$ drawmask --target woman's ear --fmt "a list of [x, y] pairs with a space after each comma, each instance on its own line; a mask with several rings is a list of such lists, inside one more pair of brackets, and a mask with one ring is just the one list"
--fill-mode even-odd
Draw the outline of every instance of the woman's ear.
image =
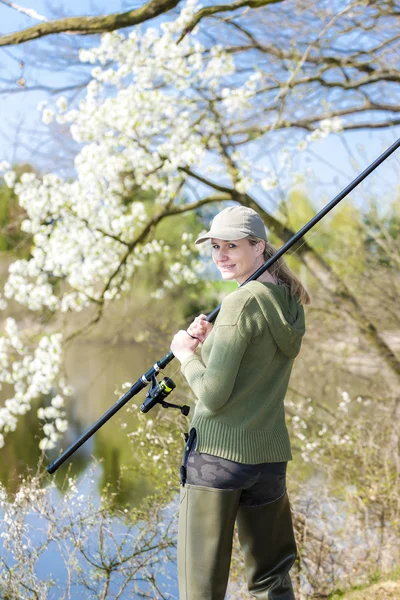
[[265, 245], [265, 241], [261, 240], [257, 243], [256, 247], [257, 249], [257, 256], [259, 256], [263, 254], [264, 253]]

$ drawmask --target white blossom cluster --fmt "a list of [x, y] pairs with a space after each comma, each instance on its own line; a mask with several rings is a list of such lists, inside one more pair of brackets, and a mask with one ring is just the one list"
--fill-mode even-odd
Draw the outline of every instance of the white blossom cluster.
[[235, 189], [241, 193], [247, 193], [252, 192], [250, 188], [254, 185], [260, 185], [264, 191], [269, 191], [275, 189], [278, 184], [278, 177], [277, 173], [264, 164], [258, 165], [255, 167], [254, 162], [245, 156], [244, 152], [240, 152], [239, 150], [236, 150], [230, 154], [230, 159], [234, 161], [237, 172], [236, 180], [233, 183]]
[[184, 282], [193, 283], [197, 283], [197, 274], [198, 274], [204, 271], [205, 265], [196, 260], [192, 260], [190, 264], [184, 264], [180, 262], [175, 262], [169, 266], [169, 278], [163, 281], [165, 288], [171, 288]]
[[[118, 267], [126, 248], [125, 241], [131, 240], [147, 220], [143, 203], [134, 201], [129, 208], [123, 206], [120, 200], [110, 195], [109, 199], [96, 195], [95, 186], [99, 191], [101, 184], [86, 181], [87, 186], [78, 182], [63, 182], [55, 175], [45, 175], [42, 180], [27, 172], [15, 186], [21, 204], [28, 213], [28, 218], [22, 222], [22, 230], [32, 234], [34, 243], [31, 260], [17, 260], [9, 266], [9, 276], [4, 288], [5, 298], [13, 298], [33, 311], [47, 307], [54, 311], [80, 310], [91, 303], [90, 298], [99, 298], [99, 282], [105, 282]], [[114, 297], [118, 294], [117, 284], [132, 275], [134, 268], [142, 263], [148, 247], [142, 246], [139, 251], [135, 249], [128, 258], [115, 285], [109, 288], [104, 300]], [[70, 289], [56, 296], [49, 281], [49, 277], [64, 279], [69, 283]], [[118, 236], [122, 242], [115, 240], [112, 236]]]
[[52, 398], [50, 406], [39, 408], [37, 412], [38, 418], [44, 421], [43, 426], [43, 430], [45, 437], [40, 440], [39, 447], [43, 450], [51, 449], [54, 448], [62, 433], [66, 431], [68, 427], [68, 422], [65, 418], [66, 413], [63, 409], [64, 405], [64, 398], [59, 394], [58, 394]]
[[[290, 400], [285, 401], [285, 405], [295, 413], [290, 418], [293, 435], [297, 438], [303, 460], [307, 462], [312, 462], [317, 465], [322, 464], [324, 457], [330, 456], [334, 449], [341, 449], [352, 448], [352, 452], [357, 453], [355, 446], [360, 431], [354, 425], [362, 412], [357, 406], [368, 407], [371, 403], [371, 399], [363, 399], [360, 395], [355, 398], [357, 405], [347, 391], [338, 389], [341, 398], [337, 406], [337, 410], [333, 409], [328, 411], [321, 409], [320, 405], [313, 406], [313, 401], [311, 397], [294, 402]], [[343, 413], [349, 413], [352, 408], [351, 419], [347, 416], [343, 420]]]
[[343, 122], [341, 118], [336, 116], [329, 119], [324, 119], [320, 121], [320, 126], [307, 135], [305, 139], [300, 141], [297, 146], [298, 150], [305, 150], [310, 143], [316, 141], [326, 138], [330, 133], [342, 133], [344, 129]]
[[[141, 232], [150, 219], [141, 201], [123, 201], [134, 186], [155, 192], [157, 205], [161, 208], [175, 197], [178, 187], [186, 177], [179, 167], [200, 166], [208, 149], [218, 146], [216, 134], [221, 132], [221, 123], [211, 109], [207, 97], [219, 96], [222, 114], [227, 118], [247, 108], [260, 80], [260, 72], [255, 72], [238, 87], [227, 87], [227, 78], [236, 72], [233, 58], [220, 44], [206, 50], [194, 35], [188, 36], [177, 46], [176, 41], [198, 8], [194, 1], [188, 0], [177, 19], [161, 25], [161, 32], [149, 27], [143, 33], [139, 27], [127, 37], [117, 32], [104, 34], [99, 47], [81, 51], [80, 60], [94, 64], [92, 79], [78, 108], [68, 109], [67, 98], [61, 97], [52, 109], [41, 103], [44, 121], [48, 123], [53, 119], [69, 125], [72, 137], [83, 146], [75, 159], [76, 179], [68, 182], [52, 173], [40, 178], [31, 173], [24, 174], [15, 186], [15, 191], [29, 216], [22, 224], [22, 230], [33, 234], [34, 246], [31, 259], [18, 261], [12, 265], [5, 289], [5, 298], [14, 298], [34, 311], [44, 307], [62, 311], [79, 311], [93, 301], [117, 298], [124, 283], [126, 288], [134, 270], [146, 260], [146, 250], [139, 244], [129, 251], [129, 246]], [[178, 269], [179, 259], [171, 265], [168, 287], [183, 281], [190, 283], [196, 280], [198, 266], [190, 264]], [[55, 295], [49, 282], [49, 276], [65, 280], [71, 288]], [[15, 182], [7, 165], [2, 165], [7, 183], [12, 187]], [[105, 284], [108, 290], [102, 295]]]
[[[8, 318], [5, 322], [5, 335], [0, 337], [0, 388], [5, 384], [12, 385], [14, 394], [5, 400], [4, 405], [0, 409], [0, 447], [4, 446], [4, 435], [16, 429], [19, 416], [27, 413], [31, 408], [31, 402], [41, 395], [50, 394], [59, 376], [62, 360], [62, 335], [58, 333], [42, 337], [33, 353], [24, 342], [14, 319]], [[44, 413], [40, 416], [50, 422], [44, 428], [45, 437], [40, 442], [40, 448], [53, 447], [59, 436], [57, 432], [65, 431], [66, 426], [65, 413], [59, 410], [62, 405], [59, 395], [51, 401], [54, 409], [52, 413]], [[51, 422], [53, 419], [56, 424], [55, 430]]]
[[128, 433], [128, 437], [137, 445], [143, 448], [143, 451], [147, 450], [144, 455], [154, 463], [159, 463], [156, 468], [161, 469], [170, 470], [171, 466], [169, 458], [171, 444], [173, 446], [173, 450], [175, 450], [176, 439], [169, 433], [165, 435], [160, 436], [158, 427], [154, 427], [154, 423], [152, 419], [147, 419], [143, 424], [143, 426], [139, 426], [136, 430]]
[[[371, 406], [372, 400], [357, 396], [354, 400], [347, 391], [338, 388], [337, 392], [341, 395], [337, 407], [324, 407], [310, 397], [294, 401], [286, 399], [285, 404], [294, 414], [289, 417], [293, 434], [300, 449], [300, 453], [304, 462], [312, 463], [320, 468], [326, 459], [329, 463], [333, 456], [342, 456], [349, 452], [358, 455], [360, 445], [364, 444], [364, 426], [363, 419], [369, 420], [364, 407]], [[385, 410], [378, 402], [375, 410]], [[343, 413], [347, 413], [345, 419]]]
[[343, 401], [339, 402], [338, 409], [343, 412], [348, 412], [348, 406], [351, 402], [351, 399], [347, 391], [342, 391], [341, 396], [342, 396], [342, 400]]
[[[130, 290], [133, 274], [155, 254], [166, 256], [168, 273], [161, 288], [152, 295], [161, 299], [166, 289], [184, 283], [195, 283], [204, 268], [201, 252], [209, 252], [208, 246], [199, 249], [200, 261], [190, 251], [191, 240], [183, 240], [179, 250], [174, 256], [163, 240], [137, 241], [157, 211], [162, 212], [175, 198], [188, 176], [181, 168], [210, 169], [215, 169], [215, 160], [208, 160], [213, 150], [220, 150], [219, 139], [226, 127], [249, 111], [252, 99], [261, 84], [261, 73], [257, 70], [237, 84], [235, 59], [219, 45], [206, 49], [196, 37], [196, 29], [178, 44], [177, 40], [199, 7], [194, 0], [187, 0], [176, 20], [161, 24], [160, 28], [137, 28], [127, 36], [116, 32], [104, 34], [98, 47], [81, 51], [79, 59], [93, 65], [92, 78], [86, 89], [86, 95], [77, 107], [69, 107], [66, 97], [59, 98], [54, 106], [40, 105], [43, 121], [48, 124], [53, 120], [68, 126], [79, 147], [75, 162], [75, 178], [66, 180], [52, 172], [41, 177], [33, 173], [24, 173], [18, 181], [9, 164], [1, 162], [0, 170], [7, 184], [13, 188], [27, 214], [21, 229], [32, 235], [33, 245], [30, 260], [16, 260], [9, 268], [9, 273], [0, 302], [0, 310], [6, 307], [6, 299], [13, 299], [32, 310], [79, 311], [97, 302], [109, 302]], [[37, 350], [42, 363], [35, 373], [26, 372], [30, 355], [24, 349], [23, 368], [18, 376], [6, 366], [2, 372], [16, 384], [16, 393], [3, 410], [0, 431], [11, 431], [16, 425], [16, 415], [29, 408], [33, 393], [45, 393], [55, 385], [61, 359], [61, 338], [50, 336], [42, 339]], [[39, 411], [45, 435], [40, 448], [51, 448], [66, 427], [62, 403], [63, 395], [54, 397], [51, 405]], [[246, 191], [253, 184], [252, 163], [240, 153], [234, 153], [237, 175], [233, 183], [239, 191]], [[265, 168], [260, 182], [265, 191], [277, 186], [277, 175]], [[155, 201], [151, 211], [135, 195], [137, 189], [154, 193]], [[327, 131], [328, 125], [321, 123], [321, 130]]]
[[228, 115], [241, 114], [246, 109], [250, 109], [252, 105], [250, 101], [253, 97], [262, 78], [261, 72], [257, 70], [245, 81], [242, 87], [232, 88], [228, 88], [226, 87], [222, 89], [223, 105]]

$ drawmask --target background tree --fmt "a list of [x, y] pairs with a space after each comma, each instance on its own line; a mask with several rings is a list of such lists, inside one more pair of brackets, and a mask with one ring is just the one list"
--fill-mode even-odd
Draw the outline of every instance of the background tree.
[[[255, 208], [265, 220], [270, 241], [279, 247], [316, 212], [312, 196], [326, 184], [323, 174], [309, 171], [302, 185], [296, 172], [301, 155], [318, 156], [322, 144], [338, 138], [346, 152], [346, 130], [382, 129], [396, 123], [398, 87], [396, 9], [392, 4], [333, 6], [283, 2], [262, 8], [249, 7], [209, 15], [196, 22], [198, 6], [188, 3], [153, 24], [160, 27], [133, 28], [104, 34], [100, 40], [86, 36], [78, 57], [86, 78], [40, 109], [51, 134], [64, 134], [75, 163], [52, 166], [18, 176], [13, 165], [1, 164], [5, 180], [18, 198], [21, 212], [21, 231], [31, 240], [29, 255], [13, 261], [0, 302], [4, 311], [18, 306], [34, 315], [51, 317], [45, 328], [32, 334], [9, 317], [0, 340], [0, 381], [11, 393], [0, 413], [0, 446], [38, 397], [48, 397], [37, 413], [43, 425], [42, 449], [52, 449], [66, 429], [68, 382], [62, 369], [65, 344], [93, 334], [96, 326], [115, 310], [122, 336], [141, 308], [150, 302], [159, 325], [162, 301], [172, 300], [161, 331], [135, 332], [139, 340], [148, 339], [155, 354], [163, 353], [177, 326], [174, 310], [189, 297], [187, 312], [178, 313], [189, 319], [228, 290], [206, 281], [205, 263], [209, 260], [209, 248], [194, 248], [193, 241], [217, 211], [234, 202]], [[344, 528], [366, 579], [375, 563], [384, 571], [397, 550], [384, 515], [396, 527], [398, 498], [388, 499], [387, 492], [399, 477], [398, 440], [389, 427], [398, 420], [399, 361], [395, 330], [398, 326], [398, 212], [381, 190], [378, 197], [390, 207], [384, 216], [378, 202], [367, 205], [373, 188], [368, 184], [298, 243], [286, 257], [294, 271], [301, 274], [314, 299], [307, 311], [307, 337], [287, 400], [288, 421], [301, 462], [292, 483], [300, 551], [296, 585], [306, 594], [328, 594], [341, 567], [342, 582], [349, 583], [353, 568], [318, 528], [346, 500], [355, 512]], [[163, 489], [170, 484], [180, 449], [179, 429], [155, 409], [154, 421], [146, 416], [128, 432], [140, 466], [146, 464]], [[318, 476], [327, 476], [326, 501], [306, 506], [301, 484], [319, 467]], [[381, 534], [375, 551], [366, 552], [354, 542], [361, 527], [366, 541], [370, 533], [367, 518], [362, 522], [363, 512]], [[118, 470], [121, 456], [100, 436], [97, 442], [105, 458], [104, 473]], [[72, 36], [52, 37], [31, 44], [63, 43]], [[386, 475], [377, 482], [368, 460]], [[139, 280], [147, 285], [143, 299], [137, 292]], [[79, 43], [74, 42], [70, 56], [76, 59]], [[343, 486], [334, 488], [344, 467]], [[356, 387], [355, 402], [345, 386]], [[342, 540], [340, 533], [332, 527], [328, 534]], [[177, 394], [190, 395], [184, 382]], [[348, 165], [358, 169], [354, 158], [350, 156]], [[359, 152], [365, 167], [368, 156]]]
[[[66, 180], [53, 173], [38, 177], [33, 174], [24, 174], [14, 188], [28, 215], [21, 227], [33, 236], [35, 246], [30, 261], [16, 261], [5, 287], [5, 295], [35, 310], [78, 311], [93, 305], [98, 311], [89, 324], [98, 323], [105, 305], [130, 289], [133, 273], [147, 263], [149, 253], [170, 256], [166, 285], [195, 282], [202, 265], [183, 244], [180, 260], [171, 254], [169, 244], [150, 238], [156, 227], [165, 219], [199, 209], [207, 204], [218, 206], [223, 201], [232, 201], [257, 208], [274, 237], [285, 243], [294, 233], [287, 218], [277, 217], [255, 200], [256, 189], [267, 191], [275, 188], [279, 179], [282, 186], [289, 183], [280, 171], [265, 166], [266, 155], [260, 153], [259, 138], [269, 139], [287, 126], [287, 120], [297, 107], [304, 80], [294, 84], [302, 68], [320, 65], [312, 58], [315, 52], [325, 55], [325, 45], [337, 39], [352, 25], [353, 30], [363, 26], [358, 6], [350, 5], [334, 16], [319, 12], [309, 14], [312, 35], [319, 32], [312, 45], [308, 44], [295, 66], [286, 60], [276, 62], [276, 78], [280, 72], [279, 96], [270, 104], [277, 88], [268, 84], [269, 74], [260, 65], [250, 70], [242, 67], [241, 53], [232, 34], [228, 47], [203, 45], [194, 30], [191, 36], [180, 37], [195, 17], [197, 5], [189, 4], [176, 20], [163, 23], [161, 35], [151, 28], [142, 33], [133, 30], [127, 38], [118, 33], [105, 34], [99, 47], [80, 51], [81, 61], [95, 65], [83, 100], [78, 108], [69, 109], [67, 99], [60, 97], [56, 107], [43, 108], [43, 121], [69, 127], [72, 137], [81, 148], [75, 160], [76, 177]], [[346, 311], [357, 324], [361, 336], [379, 353], [387, 382], [394, 390], [399, 379], [400, 365], [394, 353], [363, 310], [355, 294], [312, 246], [303, 239], [294, 251], [330, 295], [333, 302]], [[318, 138], [353, 125], [338, 120], [337, 112], [318, 114], [311, 101], [306, 103], [299, 126], [310, 129], [318, 121], [313, 137], [306, 137], [303, 143], [315, 144]], [[286, 172], [291, 162], [290, 146], [278, 157]], [[289, 22], [294, 34], [304, 15], [299, 4], [299, 13]], [[373, 12], [371, 18], [377, 19], [375, 36], [392, 15], [385, 13], [386, 20], [379, 22], [380, 13]], [[281, 4], [269, 17], [272, 22], [285, 14]], [[140, 201], [140, 194], [150, 192], [154, 200], [153, 205]], [[192, 188], [198, 199], [187, 203], [184, 193]], [[244, 55], [252, 57], [259, 52], [258, 47], [245, 48]], [[248, 160], [256, 149], [264, 165]], [[239, 38], [247, 27], [245, 14], [242, 28], [236, 28]], [[255, 119], [268, 125], [254, 129]], [[53, 278], [65, 285], [54, 288]], [[155, 293], [159, 296], [166, 292], [162, 287]], [[385, 61], [385, 70], [391, 58], [390, 52]], [[270, 55], [267, 66], [275, 67]], [[314, 82], [308, 77], [306, 89]], [[348, 86], [339, 86], [345, 94]], [[10, 170], [4, 177], [13, 178]], [[285, 32], [281, 41], [287, 41]]]

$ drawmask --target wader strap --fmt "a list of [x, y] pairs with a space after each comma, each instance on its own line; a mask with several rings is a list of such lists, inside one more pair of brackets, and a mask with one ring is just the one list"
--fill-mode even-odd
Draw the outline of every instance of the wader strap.
[[187, 468], [188, 456], [196, 437], [196, 432], [195, 428], [192, 428], [187, 438], [183, 455], [183, 459], [182, 464], [180, 468], [180, 483], [183, 487], [185, 485], [187, 476]]

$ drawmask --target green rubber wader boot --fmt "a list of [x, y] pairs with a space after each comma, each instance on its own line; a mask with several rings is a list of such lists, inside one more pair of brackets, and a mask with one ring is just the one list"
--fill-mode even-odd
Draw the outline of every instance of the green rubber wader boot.
[[232, 548], [233, 531], [241, 494], [240, 490], [226, 490], [187, 484], [181, 488], [180, 497], [178, 536], [178, 568], [179, 596], [180, 600], [224, 600], [228, 582]]
[[295, 561], [297, 554], [297, 549], [294, 534], [289, 500], [287, 490], [282, 497], [272, 502], [259, 506], [239, 507], [236, 523], [238, 528], [239, 540], [244, 554], [249, 593], [259, 600], [295, 600], [289, 572]]

